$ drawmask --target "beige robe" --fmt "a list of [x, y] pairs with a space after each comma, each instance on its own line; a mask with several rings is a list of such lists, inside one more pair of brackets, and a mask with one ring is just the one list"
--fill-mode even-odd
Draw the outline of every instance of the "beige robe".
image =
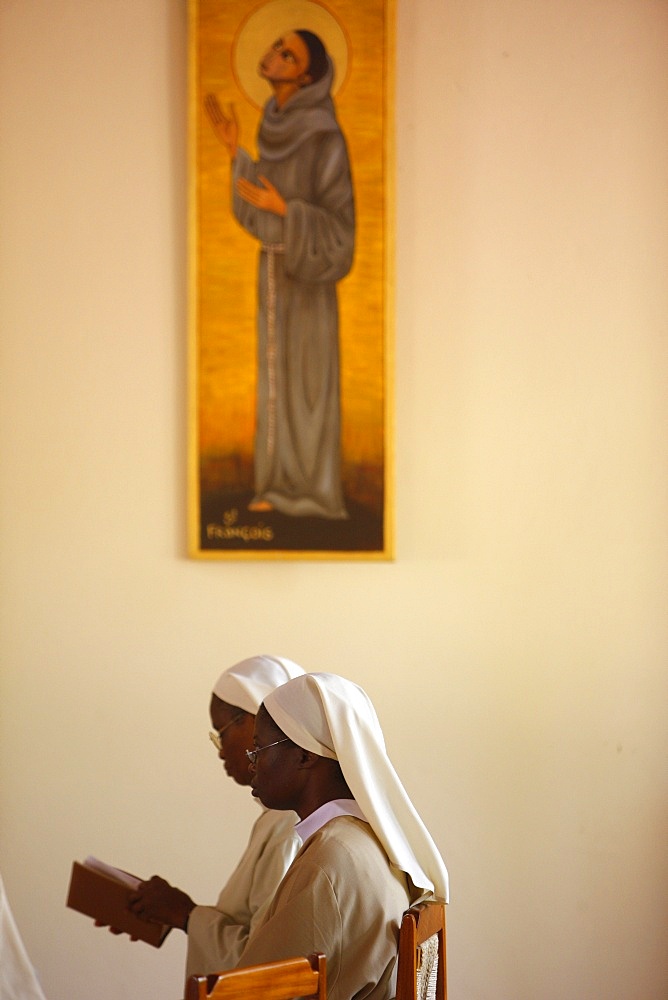
[[191, 913], [188, 924], [188, 945], [186, 965], [186, 977], [223, 971], [235, 967], [246, 944], [250, 932], [262, 918], [279, 884], [301, 845], [294, 828], [298, 818], [292, 811], [264, 810], [253, 826], [248, 845], [237, 866], [219, 896], [216, 906], [196, 906]]
[[367, 823], [352, 816], [341, 816], [330, 820], [307, 840], [281, 884], [263, 922], [252, 934], [239, 962], [243, 966], [320, 951], [327, 956], [328, 1000], [387, 1000], [395, 995], [398, 934], [402, 913], [412, 902], [405, 874], [391, 867], [387, 855]]

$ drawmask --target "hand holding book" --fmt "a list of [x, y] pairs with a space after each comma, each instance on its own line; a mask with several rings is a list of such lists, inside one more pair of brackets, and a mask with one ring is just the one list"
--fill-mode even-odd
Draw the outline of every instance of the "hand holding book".
[[154, 875], [150, 880], [140, 883], [135, 892], [130, 894], [128, 904], [131, 911], [141, 919], [153, 921], [186, 931], [189, 917], [196, 904], [185, 892], [171, 885], [161, 877]]
[[97, 926], [108, 926], [115, 933], [126, 933], [134, 940], [142, 940], [156, 947], [160, 946], [171, 929], [171, 925], [143, 918], [130, 909], [130, 898], [139, 890], [142, 883], [140, 879], [122, 870], [114, 868], [90, 856], [83, 864], [74, 861], [67, 900], [67, 906], [93, 918]]

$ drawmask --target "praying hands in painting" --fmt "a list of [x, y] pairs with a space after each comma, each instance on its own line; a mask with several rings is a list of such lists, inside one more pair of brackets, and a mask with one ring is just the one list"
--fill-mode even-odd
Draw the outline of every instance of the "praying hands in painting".
[[[236, 185], [236, 191], [243, 200], [254, 207], [282, 217], [286, 216], [287, 204], [278, 191], [264, 175], [258, 175], [260, 185], [256, 185], [245, 178], [239, 178]], [[204, 100], [204, 105], [215, 135], [221, 143], [228, 150], [231, 161], [235, 158], [238, 145], [239, 127], [233, 103], [229, 108], [229, 114], [226, 114], [216, 96], [209, 93]]]

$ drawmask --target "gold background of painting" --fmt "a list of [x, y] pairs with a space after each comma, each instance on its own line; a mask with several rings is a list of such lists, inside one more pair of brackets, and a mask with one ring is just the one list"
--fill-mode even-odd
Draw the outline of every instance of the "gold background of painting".
[[[255, 412], [257, 243], [238, 224], [231, 213], [229, 156], [216, 138], [203, 111], [203, 96], [212, 91], [226, 110], [233, 103], [240, 126], [240, 144], [256, 157], [255, 137], [262, 112], [242, 88], [234, 68], [235, 44], [243, 31], [244, 51], [248, 51], [248, 24], [264, 4], [210, 0], [191, 0], [191, 181], [196, 187], [191, 193], [191, 293], [194, 297], [191, 338], [191, 421], [191, 446], [198, 456], [191, 464], [191, 477], [203, 476], [203, 488], [238, 487], [252, 465]], [[335, 18], [348, 42], [348, 63], [344, 79], [338, 71], [334, 98], [337, 115], [349, 148], [356, 206], [356, 246], [352, 271], [338, 285], [341, 354], [342, 468], [344, 492], [363, 503], [388, 504], [386, 477], [389, 456], [386, 438], [388, 256], [387, 251], [388, 195], [387, 103], [388, 99], [388, 49], [387, 0], [342, 0], [325, 4], [313, 3]], [[275, 39], [290, 28], [312, 27], [287, 21], [270, 37], [257, 37], [255, 64]], [[291, 0], [283, 0], [289, 18]], [[267, 83], [265, 99], [272, 93]]]

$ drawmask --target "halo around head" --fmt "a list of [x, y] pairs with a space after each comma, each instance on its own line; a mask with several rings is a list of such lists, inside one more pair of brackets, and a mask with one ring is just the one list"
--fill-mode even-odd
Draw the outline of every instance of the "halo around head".
[[234, 39], [232, 49], [232, 68], [237, 85], [251, 103], [259, 109], [263, 106], [271, 93], [266, 81], [259, 76], [257, 69], [261, 57], [276, 39], [281, 37], [285, 32], [303, 29], [312, 31], [321, 38], [334, 65], [334, 80], [331, 94], [336, 94], [344, 85], [348, 77], [350, 60], [349, 43], [342, 26], [331, 11], [315, 0], [268, 0], [249, 14], [241, 24]]

